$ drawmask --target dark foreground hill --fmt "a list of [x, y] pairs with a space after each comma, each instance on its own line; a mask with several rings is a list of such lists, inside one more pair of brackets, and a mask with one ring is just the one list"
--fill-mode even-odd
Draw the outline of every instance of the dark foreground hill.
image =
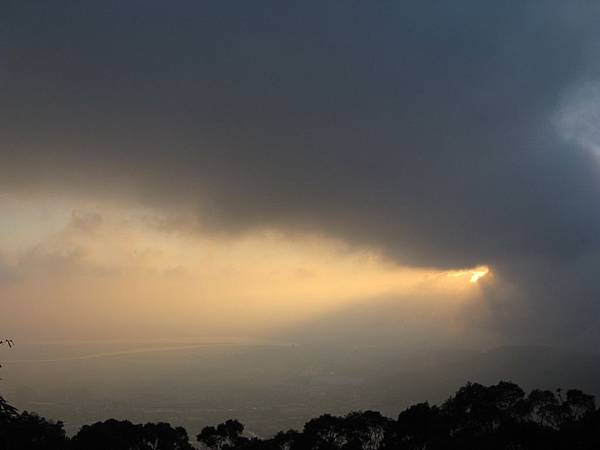
[[[600, 410], [596, 409], [594, 397], [579, 390], [557, 391], [534, 389], [527, 395], [516, 383], [500, 382], [490, 386], [469, 382], [438, 407], [422, 402], [409, 407], [393, 420], [375, 411], [352, 412], [344, 416], [322, 415], [307, 422], [301, 431], [292, 430], [282, 431], [269, 439], [244, 435], [244, 426], [236, 420], [228, 420], [218, 425], [203, 428], [193, 440], [202, 448], [218, 450], [237, 449], [244, 450], [369, 450], [504, 449], [508, 450], [527, 449], [600, 449]], [[50, 421], [33, 413], [19, 412], [0, 397], [0, 450], [189, 450], [194, 448], [185, 429], [165, 423], [134, 424], [128, 421], [112, 419], [84, 426], [71, 438], [67, 438], [62, 422]]]

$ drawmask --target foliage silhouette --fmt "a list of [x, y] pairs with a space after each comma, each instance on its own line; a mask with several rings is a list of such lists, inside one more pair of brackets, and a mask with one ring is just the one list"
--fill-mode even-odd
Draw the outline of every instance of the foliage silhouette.
[[102, 450], [106, 449], [121, 450], [192, 450], [187, 433], [182, 427], [174, 428], [166, 423], [148, 423], [144, 425], [137, 425], [127, 421], [119, 421], [112, 418], [103, 422], [83, 426], [79, 432], [72, 438], [70, 448], [74, 450]]
[[219, 450], [231, 448], [235, 448], [241, 445], [244, 427], [238, 420], [227, 420], [226, 422], [219, 424], [216, 428], [211, 426], [204, 428], [197, 436], [197, 440], [209, 448], [213, 448]]
[[[594, 397], [579, 390], [558, 391], [534, 390], [528, 395], [515, 383], [501, 381], [497, 385], [486, 386], [476, 383], [467, 383], [440, 406], [421, 403], [411, 406], [399, 414], [396, 420], [388, 418], [375, 411], [353, 412], [341, 417], [325, 414], [308, 421], [301, 431], [289, 430], [264, 439], [244, 436], [244, 426], [236, 420], [228, 420], [215, 426], [205, 426], [195, 438], [203, 448], [213, 450], [464, 450], [590, 450], [600, 448], [600, 410], [596, 409]], [[26, 412], [20, 413], [0, 397], [0, 450], [190, 450], [195, 448], [190, 444], [186, 430], [163, 423], [134, 424], [130, 422], [111, 419], [82, 427], [73, 438], [66, 437], [62, 423], [49, 421], [35, 414]]]
[[0, 424], [0, 448], [8, 450], [48, 450], [61, 449], [65, 448], [67, 442], [65, 433], [62, 422], [56, 422], [50, 421], [36, 414], [25, 411], [21, 414], [12, 414], [8, 422]]

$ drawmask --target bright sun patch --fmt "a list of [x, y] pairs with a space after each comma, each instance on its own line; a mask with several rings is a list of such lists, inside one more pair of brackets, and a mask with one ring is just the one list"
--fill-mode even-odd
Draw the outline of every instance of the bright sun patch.
[[484, 267], [477, 268], [476, 270], [471, 271], [471, 276], [469, 281], [472, 283], [476, 283], [479, 279], [483, 278], [484, 276], [488, 274], [489, 270], [490, 269], [486, 266], [482, 266]]
[[477, 283], [478, 281], [489, 273], [489, 266], [480, 266], [472, 269], [451, 272], [449, 275], [453, 277], [469, 277], [469, 283]]

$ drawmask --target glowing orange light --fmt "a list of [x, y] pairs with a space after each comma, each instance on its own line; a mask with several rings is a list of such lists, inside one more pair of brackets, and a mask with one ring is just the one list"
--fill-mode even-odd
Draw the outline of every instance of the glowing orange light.
[[469, 281], [472, 283], [476, 283], [477, 281], [489, 273], [489, 268], [486, 266], [478, 268], [475, 270], [471, 271], [471, 276]]
[[450, 276], [455, 277], [469, 276], [469, 283], [477, 283], [478, 281], [489, 273], [489, 268], [486, 266], [480, 266], [475, 268], [467, 270], [457, 271], [451, 273]]

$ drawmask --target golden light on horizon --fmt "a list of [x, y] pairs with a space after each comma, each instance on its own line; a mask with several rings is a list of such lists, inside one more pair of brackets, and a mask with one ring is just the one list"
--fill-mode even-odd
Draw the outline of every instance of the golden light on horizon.
[[[143, 334], [158, 327], [164, 335], [183, 329], [189, 334], [198, 329], [197, 317], [211, 317], [210, 322], [202, 321], [202, 330], [215, 334], [250, 333], [311, 320], [316, 317], [353, 305], [391, 299], [411, 311], [438, 310], [450, 311], [477, 295], [468, 282], [475, 283], [489, 272], [487, 265], [458, 271], [397, 265], [376, 251], [353, 246], [324, 236], [290, 235], [283, 232], [256, 232], [233, 238], [215, 236], [201, 232], [188, 232], [156, 226], [162, 222], [150, 212], [108, 204], [88, 205], [80, 201], [60, 202], [49, 199], [27, 202], [7, 202], [6, 198], [3, 205], [11, 211], [11, 221], [0, 220], [0, 228], [24, 231], [11, 233], [12, 241], [0, 239], [0, 254], [7, 268], [19, 272], [12, 282], [0, 287], [0, 293], [11, 299], [11, 311], [21, 310], [22, 329], [38, 330], [47, 322], [52, 330], [63, 330], [67, 334], [85, 334], [94, 329], [114, 329], [114, 333]], [[44, 299], [35, 307], [41, 312], [37, 320], [29, 313], [33, 299]]]

